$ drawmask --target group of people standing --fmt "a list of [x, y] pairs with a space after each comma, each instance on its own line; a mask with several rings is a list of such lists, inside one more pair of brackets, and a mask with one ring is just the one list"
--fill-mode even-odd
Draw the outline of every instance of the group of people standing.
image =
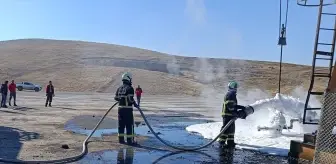
[[[118, 113], [118, 133], [119, 143], [125, 143], [124, 138], [126, 137], [127, 144], [133, 145], [137, 144], [134, 140], [134, 127], [133, 106], [139, 109], [142, 92], [142, 89], [139, 84], [135, 91], [132, 85], [132, 73], [126, 72], [122, 75], [121, 79], [123, 83], [116, 91], [114, 99], [119, 102]], [[223, 124], [222, 129], [233, 117], [237, 117], [237, 113], [239, 109], [242, 110], [246, 107], [238, 105], [236, 94], [237, 94], [238, 84], [237, 82], [231, 81], [228, 85], [228, 91], [225, 96], [222, 110]], [[1, 92], [2, 96], [1, 105], [2, 108], [7, 108], [6, 103], [8, 92], [10, 92], [9, 102], [9, 106], [11, 106], [11, 99], [14, 98], [14, 106], [16, 106], [16, 85], [13, 79], [10, 85], [6, 80], [1, 86]], [[235, 146], [234, 138], [235, 128], [235, 124], [233, 123], [224, 132], [219, 138], [219, 142], [222, 147], [229, 147], [234, 148]], [[46, 88], [46, 97], [45, 107], [51, 107], [52, 100], [55, 95], [55, 91], [51, 80]], [[135, 93], [137, 98], [137, 102], [133, 99]], [[126, 134], [124, 133], [126, 128]]]
[[8, 106], [6, 104], [8, 93], [9, 90], [9, 101], [8, 103], [10, 107], [11, 105], [11, 101], [12, 97], [14, 100], [14, 104], [12, 105], [17, 106], [16, 103], [16, 85], [13, 79], [11, 83], [11, 84], [8, 85], [8, 81], [5, 81], [1, 86], [1, 91], [0, 91], [2, 96], [1, 103], [1, 108], [8, 108]]
[[[9, 85], [8, 86], [8, 81], [5, 81], [1, 86], [1, 97], [2, 95], [1, 102], [1, 108], [8, 108], [7, 104], [7, 100], [8, 92], [9, 90], [9, 100], [8, 105], [11, 106], [11, 100], [13, 99], [14, 106], [17, 106], [16, 101], [16, 84], [14, 80], [13, 79]], [[46, 90], [46, 101], [45, 106], [46, 108], [48, 104], [50, 108], [51, 106], [52, 98], [55, 96], [54, 91], [54, 87], [51, 80], [50, 82], [49, 80], [49, 85], [47, 85]]]

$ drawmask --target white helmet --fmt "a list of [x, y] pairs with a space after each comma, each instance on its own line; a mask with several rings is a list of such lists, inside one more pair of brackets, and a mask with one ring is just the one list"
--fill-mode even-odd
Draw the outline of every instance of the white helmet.
[[126, 72], [122, 74], [122, 81], [126, 81], [124, 80], [131, 82], [132, 82], [132, 74], [128, 72]]

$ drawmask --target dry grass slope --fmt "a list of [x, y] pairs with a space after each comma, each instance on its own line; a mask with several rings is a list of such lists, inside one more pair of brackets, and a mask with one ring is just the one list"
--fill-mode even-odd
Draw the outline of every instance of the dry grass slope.
[[[224, 87], [224, 84], [229, 80], [234, 79], [240, 82], [244, 88], [250, 88], [255, 87], [272, 92], [276, 92], [277, 86], [278, 70], [279, 68], [277, 63], [257, 61], [221, 59], [201, 59], [190, 57], [174, 56], [149, 50], [109, 44], [77, 41], [49, 40], [43, 39], [23, 39], [19, 40], [4, 41], [0, 42], [0, 54], [1, 58], [0, 63], [1, 68], [0, 72], [1, 80], [10, 79], [14, 79], [18, 82], [23, 81], [29, 81], [45, 85], [49, 80], [53, 81], [57, 91], [84, 92], [114, 92], [115, 88], [120, 84], [119, 78], [123, 71], [131, 71], [134, 75], [134, 85], [140, 84], [144, 90], [144, 94], [191, 95], [200, 95], [203, 86], [212, 85]], [[290, 92], [294, 87], [302, 86], [306, 89], [310, 82], [310, 67], [291, 64], [284, 64], [283, 75], [283, 91]], [[324, 78], [317, 81], [319, 89], [324, 89], [325, 83]]]

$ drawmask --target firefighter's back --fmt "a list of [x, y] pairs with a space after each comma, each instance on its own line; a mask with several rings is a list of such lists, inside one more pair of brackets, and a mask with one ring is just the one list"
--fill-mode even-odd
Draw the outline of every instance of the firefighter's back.
[[118, 91], [117, 96], [119, 99], [119, 108], [132, 108], [133, 103], [129, 99], [131, 95], [132, 97], [134, 93], [131, 92], [135, 92], [134, 91], [133, 87], [127, 84], [124, 84], [118, 88]]

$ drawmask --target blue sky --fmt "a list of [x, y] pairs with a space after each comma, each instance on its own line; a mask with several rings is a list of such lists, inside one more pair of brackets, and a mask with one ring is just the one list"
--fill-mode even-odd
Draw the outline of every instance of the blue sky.
[[[154, 50], [178, 55], [203, 57], [229, 58], [275, 61], [279, 61], [280, 46], [277, 47], [279, 15], [279, 0], [238, 1], [218, 0], [2, 0], [0, 7], [0, 40], [6, 40], [26, 38], [43, 38], [90, 41], [110, 43], [125, 45]], [[283, 61], [287, 62], [311, 65], [316, 26], [317, 8], [309, 8], [296, 5], [296, 0], [291, 0], [289, 7], [289, 15], [287, 33], [287, 45], [284, 49]], [[330, 27], [334, 24], [329, 18], [324, 23]], [[325, 35], [327, 39], [331, 41], [331, 35]]]

